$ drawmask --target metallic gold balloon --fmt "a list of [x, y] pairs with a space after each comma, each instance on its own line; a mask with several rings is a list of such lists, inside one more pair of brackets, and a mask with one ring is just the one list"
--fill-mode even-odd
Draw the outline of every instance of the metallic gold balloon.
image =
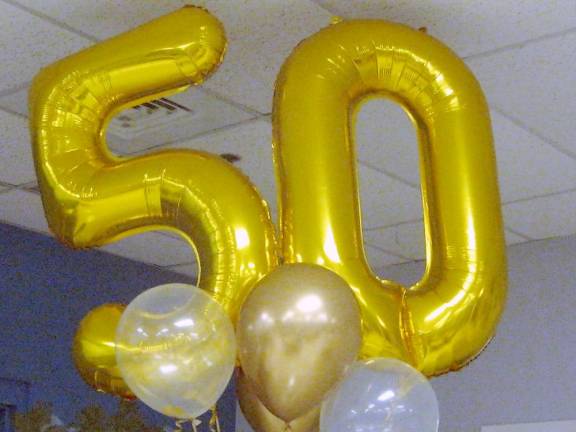
[[115, 340], [117, 327], [125, 306], [118, 304], [105, 304], [90, 311], [81, 321], [75, 335], [73, 346], [73, 357], [76, 368], [85, 382], [97, 390], [103, 392], [119, 396], [126, 399], [136, 399], [124, 381], [117, 365], [115, 352], [116, 346]]
[[237, 328], [238, 343], [241, 366], [258, 398], [270, 412], [284, 421], [289, 422], [305, 414], [321, 403], [325, 395], [341, 377], [346, 368], [357, 358], [361, 342], [361, 334], [359, 309], [348, 284], [336, 274], [319, 266], [306, 264], [293, 264], [278, 267], [258, 282], [242, 307]]
[[203, 152], [179, 150], [158, 152], [140, 157], [122, 158], [111, 155], [105, 144], [105, 128], [111, 117], [122, 109], [184, 90], [203, 81], [221, 62], [226, 45], [224, 31], [219, 21], [202, 8], [186, 7], [140, 27], [61, 60], [42, 70], [35, 78], [30, 93], [30, 124], [37, 173], [46, 216], [51, 229], [60, 240], [73, 247], [86, 248], [116, 241], [126, 236], [160, 228], [170, 228], [185, 236], [198, 253], [201, 270], [199, 285], [221, 303], [233, 319], [252, 285], [277, 263], [274, 230], [266, 204], [246, 177], [220, 157]]
[[[280, 191], [282, 248], [285, 261], [320, 264], [335, 271], [352, 286], [361, 308], [363, 323], [363, 357], [389, 356], [405, 360], [429, 376], [460, 368], [479, 353], [493, 335], [505, 303], [507, 277], [504, 239], [494, 152], [488, 107], [479, 84], [467, 67], [451, 50], [430, 36], [402, 25], [373, 20], [343, 21], [328, 27], [298, 45], [283, 66], [277, 81], [273, 110], [274, 152]], [[420, 160], [427, 256], [427, 266], [423, 279], [411, 287], [378, 279], [368, 267], [363, 248], [354, 145], [354, 115], [361, 103], [370, 97], [390, 98], [400, 104], [411, 117], [419, 135]]]
[[[260, 401], [249, 386], [248, 382], [244, 374], [240, 371], [238, 375], [237, 384], [237, 393], [239, 404], [246, 420], [250, 423], [255, 432], [286, 432], [286, 427], [287, 423], [270, 413], [264, 405]], [[291, 421], [289, 425], [291, 432], [317, 432], [319, 427], [320, 406], [317, 406], [309, 412]]]

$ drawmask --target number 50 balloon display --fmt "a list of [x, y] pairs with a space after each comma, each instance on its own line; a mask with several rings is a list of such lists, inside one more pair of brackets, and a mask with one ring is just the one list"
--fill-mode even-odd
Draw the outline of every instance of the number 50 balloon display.
[[[405, 360], [429, 376], [459, 368], [479, 353], [493, 334], [506, 297], [506, 263], [497, 179], [488, 108], [478, 83], [462, 61], [439, 41], [407, 27], [380, 21], [349, 21], [332, 25], [297, 46], [279, 74], [274, 103], [274, 150], [280, 190], [282, 256], [286, 262], [318, 263], [336, 272], [352, 286], [363, 312], [363, 357], [389, 356]], [[169, 228], [185, 234], [197, 251], [202, 270], [199, 285], [223, 305], [234, 320], [252, 285], [278, 264], [277, 243], [267, 207], [252, 184], [239, 171], [216, 156], [197, 151], [168, 151], [127, 159], [113, 157], [105, 148], [104, 133], [108, 120], [121, 109], [179, 91], [201, 82], [221, 61], [226, 42], [221, 24], [203, 9], [188, 7], [55, 63], [38, 73], [31, 91], [31, 126], [37, 172], [46, 215], [52, 230], [64, 242], [75, 247], [93, 247], [147, 230]], [[391, 98], [401, 104], [412, 118], [419, 135], [427, 265], [423, 279], [410, 288], [376, 278], [367, 265], [363, 247], [353, 140], [353, 115], [359, 103], [371, 96]]]

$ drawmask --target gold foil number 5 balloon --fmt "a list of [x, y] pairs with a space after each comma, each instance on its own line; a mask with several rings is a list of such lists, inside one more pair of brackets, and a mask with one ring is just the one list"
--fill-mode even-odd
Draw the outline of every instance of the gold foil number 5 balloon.
[[31, 129], [37, 173], [47, 219], [52, 230], [60, 240], [74, 247], [91, 247], [118, 240], [125, 236], [159, 228], [170, 228], [184, 234], [197, 251], [201, 268], [199, 286], [212, 294], [234, 318], [252, 285], [275, 265], [277, 260], [273, 227], [266, 205], [248, 179], [232, 166], [217, 156], [197, 151], [165, 151], [129, 159], [113, 157], [105, 146], [105, 128], [111, 117], [122, 109], [180, 91], [200, 82], [220, 64], [226, 45], [223, 28], [215, 18], [201, 8], [187, 7], [64, 59], [42, 70], [35, 79], [30, 94]]

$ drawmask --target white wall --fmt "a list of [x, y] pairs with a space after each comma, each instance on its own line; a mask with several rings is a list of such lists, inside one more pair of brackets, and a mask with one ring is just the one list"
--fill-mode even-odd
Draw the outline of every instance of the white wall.
[[576, 431], [576, 421], [562, 421], [560, 422], [532, 423], [528, 424], [506, 425], [484, 427], [481, 432], [572, 432]]
[[[478, 358], [461, 371], [448, 374], [432, 380], [441, 405], [441, 432], [476, 432], [484, 425], [542, 422], [556, 420], [576, 420], [576, 236], [520, 244], [509, 248], [509, 297], [505, 313], [494, 340]], [[381, 276], [403, 282], [418, 280], [423, 268], [422, 262], [386, 268]]]

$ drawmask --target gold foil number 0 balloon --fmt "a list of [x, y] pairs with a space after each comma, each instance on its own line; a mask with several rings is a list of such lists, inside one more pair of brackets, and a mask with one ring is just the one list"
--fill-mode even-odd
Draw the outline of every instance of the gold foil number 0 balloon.
[[[432, 37], [405, 26], [379, 21], [348, 21], [330, 26], [298, 45], [284, 65], [278, 78], [273, 111], [275, 156], [280, 182], [281, 228], [284, 261], [314, 263], [333, 269], [351, 285], [359, 301], [363, 319], [363, 357], [392, 356], [408, 361], [429, 376], [459, 368], [479, 353], [492, 336], [502, 311], [506, 294], [506, 259], [496, 168], [488, 108], [479, 85], [464, 63], [450, 50]], [[364, 255], [357, 185], [352, 117], [359, 104], [371, 96], [392, 98], [407, 111], [418, 131], [427, 259], [426, 271], [421, 281], [411, 287], [380, 280], [370, 271]]]

